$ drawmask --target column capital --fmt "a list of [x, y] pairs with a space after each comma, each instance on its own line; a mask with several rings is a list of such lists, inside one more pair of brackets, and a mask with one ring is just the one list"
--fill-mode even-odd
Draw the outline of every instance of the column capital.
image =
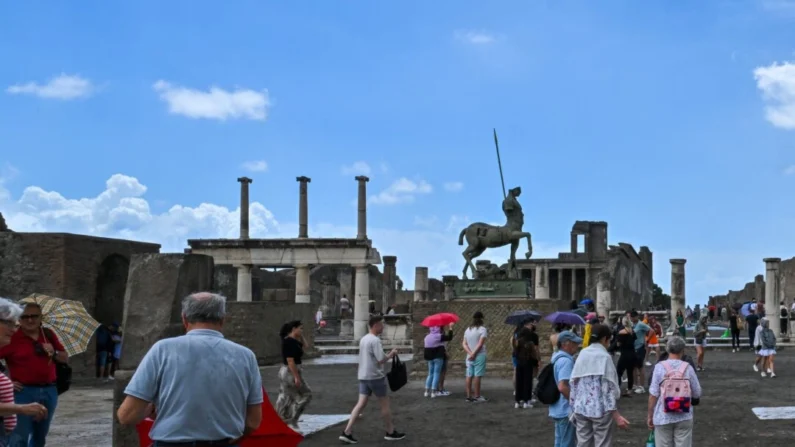
[[781, 258], [765, 258], [762, 260], [766, 263], [771, 264], [779, 263], [781, 262]]
[[251, 178], [245, 177], [240, 177], [236, 180], [239, 182], [244, 184], [248, 184], [253, 183], [253, 180]]
[[355, 179], [356, 180], [360, 182], [369, 182], [369, 177], [362, 175], [358, 176], [356, 176]]
[[673, 264], [680, 264], [682, 265], [686, 263], [687, 261], [686, 259], [676, 258], [674, 259], [670, 259], [670, 263]]
[[296, 181], [304, 183], [308, 183], [311, 182], [311, 178], [304, 176], [298, 176], [300, 177], [296, 177]]
[[397, 256], [386, 255], [382, 257], [382, 260], [385, 265], [395, 265], [397, 261]]
[[369, 269], [370, 264], [353, 264], [352, 266], [356, 269]]
[[293, 268], [297, 269], [302, 268], [309, 268], [309, 265], [307, 264], [295, 264], [294, 263]]

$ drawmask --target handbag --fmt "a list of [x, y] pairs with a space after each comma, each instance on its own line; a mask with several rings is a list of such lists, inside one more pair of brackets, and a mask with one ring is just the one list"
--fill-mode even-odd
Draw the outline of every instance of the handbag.
[[408, 380], [407, 368], [405, 364], [401, 362], [398, 355], [395, 355], [392, 360], [392, 366], [387, 376], [388, 383], [391, 391], [395, 392], [407, 384]]
[[[69, 390], [71, 385], [73, 372], [71, 367], [66, 363], [62, 363], [54, 359], [56, 370], [56, 384], [57, 394], [60, 395]], [[43, 332], [47, 341], [52, 345], [52, 336], [55, 336], [50, 329], [43, 328]]]

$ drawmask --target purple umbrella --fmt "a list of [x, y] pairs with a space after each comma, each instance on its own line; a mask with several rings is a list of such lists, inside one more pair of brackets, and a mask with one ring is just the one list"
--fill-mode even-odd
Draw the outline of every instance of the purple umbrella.
[[548, 321], [554, 324], [564, 324], [572, 326], [579, 325], [585, 325], [586, 323], [582, 317], [574, 313], [570, 312], [555, 312], [544, 318]]

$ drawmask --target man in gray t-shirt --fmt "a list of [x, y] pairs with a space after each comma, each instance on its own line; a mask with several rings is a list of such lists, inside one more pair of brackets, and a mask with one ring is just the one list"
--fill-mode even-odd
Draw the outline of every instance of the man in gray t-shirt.
[[126, 425], [134, 425], [156, 412], [155, 421], [149, 436], [156, 443], [182, 443], [213, 442], [234, 447], [241, 437], [256, 430], [261, 424], [263, 396], [262, 384], [256, 357], [250, 349], [225, 339], [221, 333], [225, 311], [225, 297], [201, 291], [182, 300], [182, 319], [188, 333], [183, 336], [161, 340], [155, 343], [140, 363], [125, 391], [126, 397], [118, 411], [119, 422]]
[[368, 402], [370, 396], [374, 394], [378, 398], [386, 428], [385, 440], [391, 441], [404, 439], [405, 434], [398, 432], [393, 425], [389, 398], [387, 394], [387, 381], [383, 368], [386, 361], [390, 360], [398, 354], [395, 348], [388, 354], [384, 354], [383, 346], [379, 337], [383, 331], [384, 324], [382, 316], [371, 316], [368, 323], [369, 333], [360, 339], [358, 376], [359, 382], [359, 399], [351, 414], [348, 424], [338, 439], [344, 443], [353, 444], [358, 442], [352, 435], [353, 426]]

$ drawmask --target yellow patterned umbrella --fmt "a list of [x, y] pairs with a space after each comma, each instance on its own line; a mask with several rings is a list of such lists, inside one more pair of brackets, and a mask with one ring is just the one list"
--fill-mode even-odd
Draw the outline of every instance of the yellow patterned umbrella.
[[77, 355], [86, 351], [93, 335], [100, 324], [88, 313], [81, 302], [52, 297], [40, 294], [33, 294], [19, 301], [20, 305], [31, 304], [37, 304], [41, 307], [43, 326], [54, 331], [63, 345], [69, 356]]

